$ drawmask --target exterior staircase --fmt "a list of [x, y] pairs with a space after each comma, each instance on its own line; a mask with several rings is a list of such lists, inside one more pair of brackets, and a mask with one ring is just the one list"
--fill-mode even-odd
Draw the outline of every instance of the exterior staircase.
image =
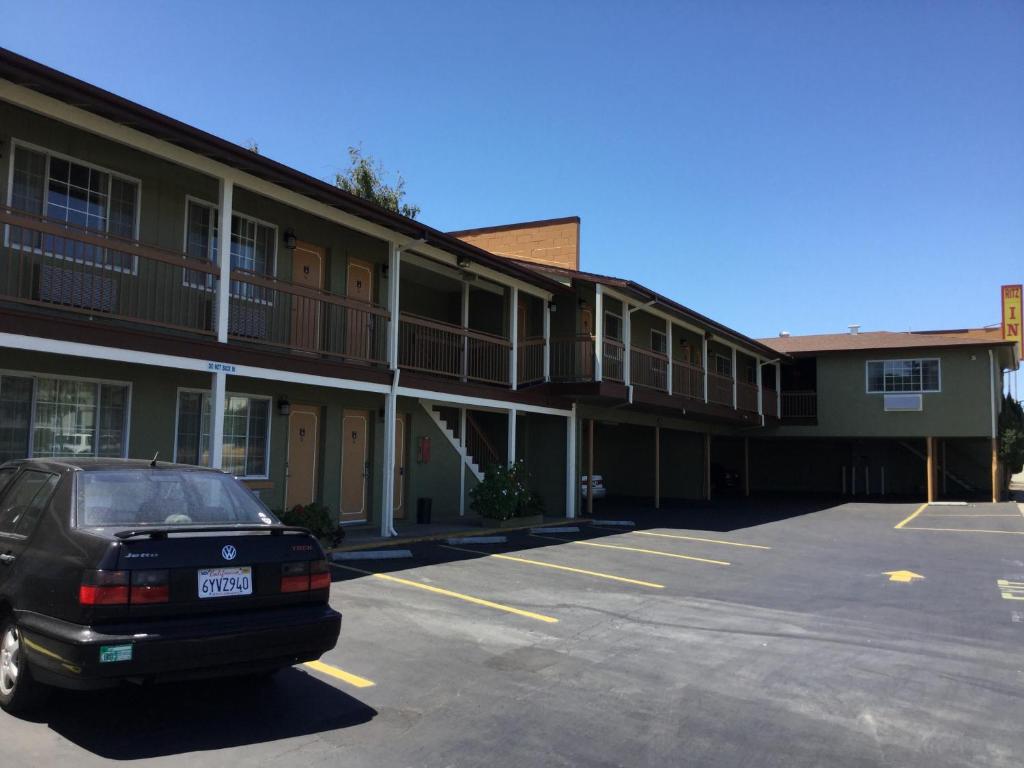
[[468, 469], [478, 482], [483, 480], [485, 474], [483, 468], [500, 463], [500, 457], [490, 441], [470, 412], [466, 412], [466, 435], [460, 434], [459, 423], [459, 410], [420, 399], [420, 404], [437, 427], [460, 456]]
[[[939, 470], [940, 476], [943, 475], [968, 493], [975, 493], [978, 489], [968, 481], [962, 479], [952, 472], [948, 471], [945, 466], [939, 465]], [[896, 443], [927, 464], [927, 455], [911, 444], [901, 440]]]

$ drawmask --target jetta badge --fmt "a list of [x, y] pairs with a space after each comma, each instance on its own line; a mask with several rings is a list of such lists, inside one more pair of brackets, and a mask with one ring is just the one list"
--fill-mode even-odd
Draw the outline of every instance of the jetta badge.
[[230, 561], [235, 559], [237, 555], [237, 551], [235, 547], [231, 545], [226, 545], [222, 548], [221, 552], [223, 559], [227, 561]]

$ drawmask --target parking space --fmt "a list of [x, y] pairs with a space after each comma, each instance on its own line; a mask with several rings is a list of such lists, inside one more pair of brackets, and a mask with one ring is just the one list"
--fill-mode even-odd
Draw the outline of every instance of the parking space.
[[[926, 529], [1024, 531], [1024, 517], [1015, 505], [922, 508], [916, 504], [841, 504], [777, 501], [695, 505], [660, 511], [615, 508], [613, 518], [633, 525], [587, 525], [511, 533], [501, 542], [443, 541], [413, 544], [409, 558], [337, 564], [331, 600], [345, 616], [340, 645], [318, 663], [287, 671], [265, 685], [219, 682], [100, 695], [58, 694], [51, 714], [38, 723], [0, 719], [3, 736], [23, 754], [80, 763], [147, 758], [170, 764], [206, 765], [287, 762], [376, 766], [572, 765], [984, 766], [1017, 765], [1024, 741], [1014, 709], [1024, 692], [1019, 657], [1024, 627], [1024, 570], [1019, 536], [944, 534]], [[102, 710], [119, 728], [103, 742], [90, 729]]]

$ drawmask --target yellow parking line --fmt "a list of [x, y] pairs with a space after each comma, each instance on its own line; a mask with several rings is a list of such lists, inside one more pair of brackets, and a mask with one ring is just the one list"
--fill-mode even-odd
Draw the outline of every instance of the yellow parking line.
[[937, 527], [928, 527], [915, 526], [903, 530], [924, 531], [966, 532], [975, 533], [988, 533], [997, 534], [1024, 535], [1024, 531], [1006, 531], [986, 529], [941, 528]]
[[585, 541], [580, 541], [530, 534], [534, 537], [567, 543], [620, 550], [648, 554], [725, 566], [732, 565], [729, 562], [678, 554], [619, 545], [603, 544], [595, 542]]
[[483, 554], [489, 557], [544, 567], [578, 574], [591, 576], [626, 583], [658, 589], [663, 589], [665, 585], [632, 579], [615, 575], [534, 560], [521, 557], [501, 554], [483, 553], [476, 551], [448, 545], [439, 545], [443, 548], [480, 555]]
[[347, 672], [339, 668], [324, 663], [320, 661], [311, 661], [303, 664], [303, 666], [329, 676], [333, 677], [356, 687], [361, 688], [373, 687], [376, 684], [370, 680]]
[[631, 531], [632, 534], [696, 541], [733, 546], [766, 550], [770, 550], [771, 547], [761, 545], [757, 545], [705, 538], [674, 534], [669, 534], [644, 531]]
[[921, 512], [925, 510], [929, 505], [928, 503], [924, 503], [915, 510], [912, 514], [895, 526], [895, 529], [902, 529], [907, 523], [911, 521], [918, 516]]
[[991, 518], [1006, 518], [1008, 517], [1017, 518], [1019, 515], [995, 514], [935, 514], [925, 516], [931, 519], [940, 518], [969, 518], [976, 517], [980, 518], [984, 517]]
[[338, 564], [331, 564], [335, 567], [348, 570], [381, 579], [425, 590], [434, 593], [502, 611], [548, 623], [558, 623], [559, 619], [548, 616], [524, 610], [464, 594], [452, 591], [415, 581], [392, 576], [388, 574], [376, 573]]

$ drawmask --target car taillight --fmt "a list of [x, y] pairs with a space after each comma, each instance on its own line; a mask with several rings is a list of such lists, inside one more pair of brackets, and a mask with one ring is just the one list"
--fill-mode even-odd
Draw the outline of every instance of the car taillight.
[[170, 594], [169, 585], [169, 572], [165, 570], [142, 570], [132, 572], [131, 577], [130, 604], [135, 605], [168, 603]]
[[104, 571], [100, 570], [84, 572], [79, 593], [79, 603], [84, 606], [108, 606], [127, 605], [129, 601], [129, 573], [125, 571]]
[[329, 569], [329, 563], [325, 560], [320, 560], [310, 563], [310, 569], [311, 573], [310, 580], [310, 590], [316, 590], [329, 589], [331, 582], [331, 575]]
[[280, 592], [285, 593], [303, 592], [330, 588], [331, 578], [328, 564], [326, 560], [283, 563]]

